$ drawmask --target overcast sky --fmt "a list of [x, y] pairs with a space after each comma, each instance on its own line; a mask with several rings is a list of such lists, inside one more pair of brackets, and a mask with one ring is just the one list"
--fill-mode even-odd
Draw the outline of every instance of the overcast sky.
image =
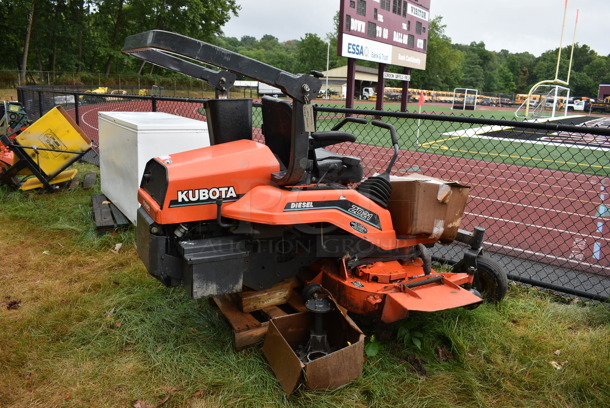
[[[527, 51], [537, 56], [545, 51], [557, 48], [560, 43], [565, 0], [431, 0], [431, 17], [441, 16], [446, 27], [445, 34], [450, 37], [453, 43], [466, 44], [483, 41], [487, 50], [498, 51], [506, 49], [514, 53]], [[333, 31], [333, 18], [339, 9], [340, 0], [237, 0], [242, 7], [238, 17], [234, 17], [223, 29], [226, 36], [241, 38], [246, 34], [260, 39], [265, 34], [273, 35], [282, 41], [304, 38], [305, 33], [314, 33], [324, 39], [328, 33]], [[563, 46], [572, 45], [577, 8], [580, 12], [575, 42], [588, 45], [600, 55], [610, 55], [610, 0], [569, 0]]]

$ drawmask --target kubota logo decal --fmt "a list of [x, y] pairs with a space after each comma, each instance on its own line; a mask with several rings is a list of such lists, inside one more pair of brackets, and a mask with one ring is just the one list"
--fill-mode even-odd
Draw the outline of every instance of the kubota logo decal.
[[224, 187], [219, 187], [196, 189], [178, 190], [177, 195], [177, 199], [170, 201], [170, 207], [174, 207], [209, 204], [212, 203], [219, 199], [227, 201], [235, 201], [238, 197], [235, 188], [232, 186], [228, 186]]

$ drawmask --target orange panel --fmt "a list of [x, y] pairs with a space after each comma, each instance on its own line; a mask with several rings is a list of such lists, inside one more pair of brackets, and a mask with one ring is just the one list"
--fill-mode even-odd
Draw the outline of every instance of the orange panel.
[[390, 293], [386, 295], [385, 302], [382, 314], [382, 320], [387, 323], [390, 323], [407, 317], [409, 311], [420, 311], [431, 312], [466, 306], [482, 302], [482, 299], [473, 293], [467, 290], [462, 288], [440, 283], [433, 283], [428, 285], [420, 287], [414, 290], [415, 294], [403, 292]]
[[161, 206], [153, 201], [147, 192], [139, 189], [139, 202], [158, 224], [168, 224], [215, 219], [217, 210], [216, 199], [222, 199], [226, 203], [237, 200], [256, 186], [271, 183], [271, 173], [279, 171], [279, 163], [267, 146], [250, 140], [239, 140], [174, 154], [167, 160], [156, 159], [167, 168], [168, 183], [165, 201]]
[[[322, 267], [322, 273], [316, 277], [315, 281], [331, 292], [337, 301], [351, 312], [367, 315], [380, 315], [383, 321], [389, 323], [406, 318], [410, 310], [419, 311], [437, 311], [479, 303], [482, 299], [460, 286], [472, 283], [473, 276], [463, 273], [437, 273], [432, 271], [430, 275], [424, 275], [423, 264], [419, 258], [402, 265], [402, 273], [395, 261], [377, 262], [360, 269], [361, 275], [357, 276], [350, 272], [346, 275], [333, 265], [327, 264]], [[392, 282], [377, 281], [379, 277], [386, 277], [392, 275]], [[399, 275], [408, 277], [403, 279]], [[366, 269], [366, 274], [361, 270]]]
[[260, 185], [251, 190], [239, 200], [223, 207], [222, 216], [257, 223], [276, 225], [290, 225], [326, 222], [334, 225], [385, 250], [394, 249], [400, 246], [415, 245], [422, 241], [414, 240], [397, 240], [389, 212], [358, 192], [352, 189], [336, 190], [302, 190], [290, 191], [271, 186]]

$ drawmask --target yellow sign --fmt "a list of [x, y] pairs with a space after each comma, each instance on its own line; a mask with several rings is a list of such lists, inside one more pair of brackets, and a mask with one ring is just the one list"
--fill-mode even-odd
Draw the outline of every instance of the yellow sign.
[[41, 170], [49, 176], [53, 177], [77, 158], [79, 153], [85, 153], [90, 147], [90, 140], [61, 106], [57, 106], [51, 110], [17, 136], [15, 140], [23, 147], [25, 152], [36, 162]]

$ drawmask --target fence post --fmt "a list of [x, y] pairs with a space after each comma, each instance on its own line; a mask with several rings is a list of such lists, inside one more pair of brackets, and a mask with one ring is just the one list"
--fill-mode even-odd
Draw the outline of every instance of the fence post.
[[76, 124], [80, 126], [80, 122], [79, 107], [79, 100], [78, 95], [74, 94], [75, 106], [75, 118]]
[[151, 98], [152, 104], [152, 110], [153, 112], [157, 112], [157, 101], [155, 97], [154, 96]]
[[43, 115], [42, 97], [42, 91], [38, 91], [38, 100], [39, 114], [38, 118], [42, 117]]

